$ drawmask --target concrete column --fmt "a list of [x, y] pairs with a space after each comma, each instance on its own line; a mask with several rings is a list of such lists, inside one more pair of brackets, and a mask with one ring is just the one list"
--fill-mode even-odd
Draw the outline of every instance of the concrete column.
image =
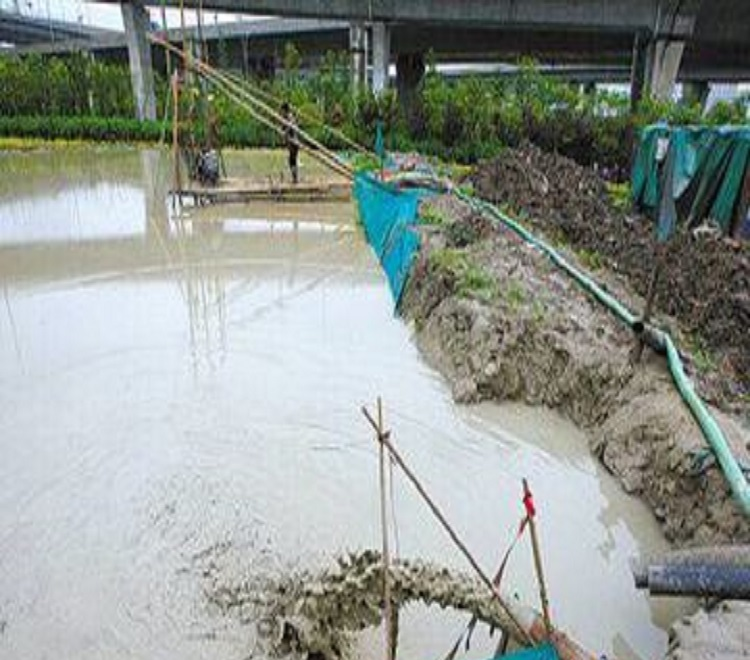
[[699, 10], [703, 0], [659, 0], [656, 22], [654, 27], [653, 56], [650, 63], [649, 88], [652, 96], [660, 100], [667, 100], [673, 97], [676, 83], [686, 43], [691, 39]]
[[121, 8], [127, 44], [132, 84], [136, 108], [136, 117], [140, 120], [156, 120], [156, 107], [151, 49], [147, 36], [149, 28], [149, 15], [141, 0], [131, 0], [127, 2], [121, 2]]
[[669, 100], [673, 99], [677, 79], [685, 46], [684, 42], [680, 41], [675, 42], [662, 40], [656, 43], [654, 48], [653, 65], [651, 83], [651, 95], [658, 100]]
[[410, 106], [421, 82], [426, 70], [424, 53], [400, 53], [397, 58], [397, 89], [400, 101], [406, 107]]
[[708, 81], [703, 80], [701, 81], [697, 81], [683, 82], [682, 91], [682, 102], [688, 104], [699, 104], [702, 110], [704, 108], [710, 91]]
[[372, 27], [372, 60], [373, 64], [372, 73], [372, 88], [375, 94], [380, 94], [388, 87], [389, 79], [390, 51], [390, 27], [384, 23], [375, 23]]
[[635, 111], [644, 94], [647, 83], [647, 78], [650, 67], [649, 61], [652, 50], [649, 38], [647, 34], [637, 33], [634, 38], [631, 71], [630, 105], [631, 111]]
[[351, 64], [352, 90], [357, 91], [363, 88], [366, 84], [366, 30], [364, 25], [354, 23], [350, 25], [350, 44]]

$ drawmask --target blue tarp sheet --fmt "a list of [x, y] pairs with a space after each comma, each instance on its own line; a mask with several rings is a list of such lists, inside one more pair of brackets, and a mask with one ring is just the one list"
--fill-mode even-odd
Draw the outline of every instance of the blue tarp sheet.
[[354, 193], [358, 206], [359, 213], [368, 241], [376, 254], [386, 274], [395, 303], [398, 305], [411, 268], [413, 260], [419, 248], [419, 237], [416, 231], [419, 200], [426, 193], [418, 190], [401, 190], [383, 183], [366, 173], [360, 173], [355, 176]]
[[492, 660], [508, 659], [517, 660], [559, 660], [559, 657], [554, 647], [550, 644], [544, 644], [537, 647], [522, 649], [514, 652], [508, 653]]

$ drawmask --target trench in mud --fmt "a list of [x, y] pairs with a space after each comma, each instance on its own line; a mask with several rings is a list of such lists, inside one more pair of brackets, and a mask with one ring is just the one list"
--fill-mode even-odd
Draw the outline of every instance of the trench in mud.
[[[395, 317], [385, 279], [355, 223], [352, 204], [262, 205], [204, 208], [176, 220], [164, 205], [166, 156], [122, 147], [63, 151], [0, 155], [0, 280], [3, 292], [0, 311], [0, 657], [121, 658], [132, 657], [247, 658], [254, 650], [254, 622], [223, 614], [211, 605], [210, 590], [327, 566], [338, 553], [380, 546], [376, 451], [358, 407], [382, 394], [395, 441], [481, 561], [490, 571], [514, 534], [521, 515], [520, 478], [529, 477], [536, 494], [553, 614], [557, 624], [589, 647], [621, 658], [656, 657], [666, 649], [666, 626], [684, 606], [650, 602], [633, 588], [627, 559], [667, 547], [644, 505], [625, 495], [589, 454], [585, 436], [554, 413], [520, 406], [456, 407], [443, 380], [421, 360], [408, 327]], [[465, 571], [465, 565], [405, 482], [397, 477], [394, 491], [399, 555], [429, 559]], [[410, 606], [401, 613], [400, 657], [443, 657], [466, 622], [466, 614]], [[538, 602], [528, 546], [521, 544], [506, 571], [506, 585], [529, 603]], [[267, 175], [283, 168], [284, 155], [230, 156], [230, 164]], [[378, 657], [381, 636], [374, 630], [358, 637], [361, 657]], [[479, 635], [467, 657], [486, 657], [496, 643]]]

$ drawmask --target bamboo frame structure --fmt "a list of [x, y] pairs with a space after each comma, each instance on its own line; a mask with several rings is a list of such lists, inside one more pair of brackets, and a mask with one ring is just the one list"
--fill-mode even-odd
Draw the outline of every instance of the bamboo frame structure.
[[[372, 151], [354, 141], [350, 138], [342, 131], [327, 124], [322, 120], [297, 108], [298, 115], [309, 122], [320, 126], [329, 133], [337, 138], [356, 151], [364, 155], [374, 155]], [[244, 86], [252, 93], [264, 99], [269, 103], [273, 103], [278, 105], [282, 102], [272, 94], [253, 84], [250, 81], [242, 79], [238, 76], [230, 72], [226, 72], [225, 75], [239, 86]]]
[[293, 130], [299, 138], [300, 148], [324, 165], [351, 180], [354, 178], [354, 170], [334, 153], [302, 129], [296, 126], [269, 106], [235, 83], [223, 73], [200, 61], [193, 60], [186, 51], [177, 48], [168, 42], [154, 35], [150, 35], [149, 39], [154, 43], [179, 56], [183, 59], [185, 66], [203, 76], [249, 113], [257, 120], [278, 134], [283, 136], [285, 130]]
[[[440, 509], [435, 503], [416, 476], [408, 466], [390, 441], [388, 433], [379, 437], [378, 441], [387, 448], [391, 456], [420, 495], [448, 535], [464, 556], [482, 581], [488, 588], [499, 605], [515, 628], [519, 639], [530, 645], [534, 642], [510, 608], [491, 579], [481, 567], [471, 552], [452, 527]], [[362, 412], [376, 433], [378, 432], [378, 424], [366, 408], [362, 406]]]

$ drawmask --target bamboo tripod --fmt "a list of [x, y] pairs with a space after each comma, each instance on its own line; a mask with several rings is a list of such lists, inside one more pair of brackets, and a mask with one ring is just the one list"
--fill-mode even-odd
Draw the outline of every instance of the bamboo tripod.
[[504, 599], [499, 590], [477, 561], [418, 479], [395, 448], [390, 440], [390, 432], [383, 429], [381, 424], [375, 420], [366, 407], [362, 407], [362, 412], [376, 434], [376, 441], [383, 450], [387, 449], [388, 453], [417, 491], [440, 524], [480, 578], [490, 591], [493, 597], [514, 627], [518, 638], [528, 645], [532, 645], [533, 641]]

